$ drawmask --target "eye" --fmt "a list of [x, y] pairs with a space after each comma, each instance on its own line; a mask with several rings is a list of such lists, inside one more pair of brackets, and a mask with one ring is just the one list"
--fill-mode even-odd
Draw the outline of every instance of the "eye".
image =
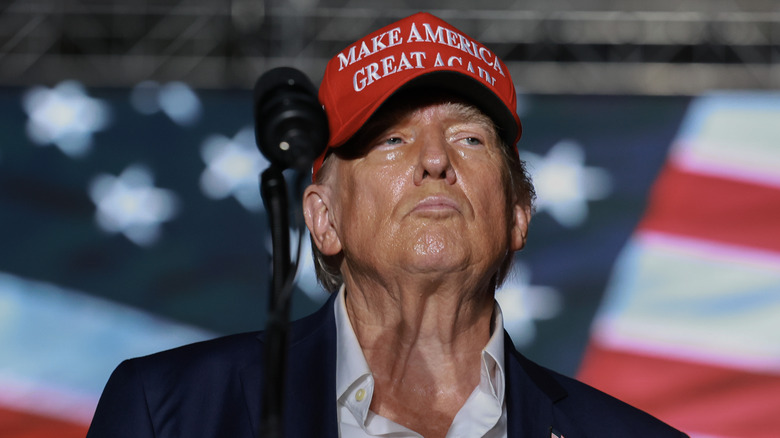
[[489, 126], [482, 123], [473, 122], [465, 121], [467, 122], [456, 123], [449, 127], [448, 132], [451, 144], [471, 149], [482, 149], [491, 143], [493, 137]]
[[374, 147], [381, 150], [388, 149], [394, 149], [399, 146], [405, 144], [404, 137], [390, 135], [386, 137], [382, 137], [378, 138], [376, 143], [375, 143]]
[[483, 137], [479, 136], [469, 135], [465, 135], [459, 138], [456, 138], [456, 142], [461, 145], [469, 147], [469, 148], [480, 147], [484, 146], [485, 144]]

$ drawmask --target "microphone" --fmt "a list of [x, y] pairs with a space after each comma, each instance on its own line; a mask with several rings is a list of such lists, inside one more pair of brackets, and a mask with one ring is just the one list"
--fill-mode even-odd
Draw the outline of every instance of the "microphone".
[[301, 171], [310, 170], [312, 163], [322, 152], [327, 145], [328, 133], [328, 126], [325, 114], [317, 99], [315, 87], [304, 73], [292, 67], [278, 67], [265, 72], [257, 81], [254, 88], [254, 110], [256, 142], [262, 154], [272, 163], [282, 169], [293, 168]]

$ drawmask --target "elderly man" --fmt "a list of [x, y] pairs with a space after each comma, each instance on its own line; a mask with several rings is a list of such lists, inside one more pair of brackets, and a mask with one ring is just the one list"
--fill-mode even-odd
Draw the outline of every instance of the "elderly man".
[[[319, 95], [328, 117], [331, 135], [328, 148], [314, 164], [314, 182], [304, 193], [304, 214], [315, 248], [318, 277], [325, 286], [336, 291], [320, 311], [292, 325], [284, 427], [289, 437], [683, 437], [681, 433], [644, 413], [576, 381], [536, 365], [518, 353], [503, 329], [501, 313], [493, 294], [505, 275], [514, 253], [525, 245], [534, 192], [515, 148], [521, 130], [514, 87], [506, 66], [488, 49], [445, 22], [428, 14], [415, 14], [365, 37], [335, 56], [327, 67]], [[91, 427], [89, 437], [251, 437], [260, 428], [263, 334], [244, 334], [193, 345], [122, 363], [109, 381]]]

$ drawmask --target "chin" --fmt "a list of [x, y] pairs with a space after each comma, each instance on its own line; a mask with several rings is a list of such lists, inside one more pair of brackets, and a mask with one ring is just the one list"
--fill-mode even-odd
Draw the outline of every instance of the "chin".
[[455, 271], [461, 269], [467, 259], [465, 249], [452, 244], [454, 242], [441, 239], [428, 238], [419, 240], [412, 247], [409, 261], [410, 265], [419, 268], [420, 271], [441, 272]]

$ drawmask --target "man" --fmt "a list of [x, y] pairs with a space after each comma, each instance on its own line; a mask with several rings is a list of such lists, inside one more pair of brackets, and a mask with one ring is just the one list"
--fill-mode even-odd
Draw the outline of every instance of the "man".
[[[507, 271], [514, 252], [524, 247], [532, 209], [533, 189], [514, 148], [521, 132], [514, 87], [506, 66], [488, 49], [440, 19], [428, 14], [415, 14], [365, 37], [332, 58], [319, 91], [331, 127], [328, 148], [314, 164], [314, 182], [304, 193], [304, 215], [315, 247], [318, 277], [329, 289], [338, 289], [320, 311], [292, 325], [283, 426], [288, 437], [320, 437], [683, 437], [681, 433], [644, 413], [580, 383], [532, 363], [517, 352], [503, 329], [501, 312], [492, 295]], [[124, 362], [109, 379], [88, 437], [251, 437], [259, 428], [263, 382], [263, 335], [245, 333]]]

